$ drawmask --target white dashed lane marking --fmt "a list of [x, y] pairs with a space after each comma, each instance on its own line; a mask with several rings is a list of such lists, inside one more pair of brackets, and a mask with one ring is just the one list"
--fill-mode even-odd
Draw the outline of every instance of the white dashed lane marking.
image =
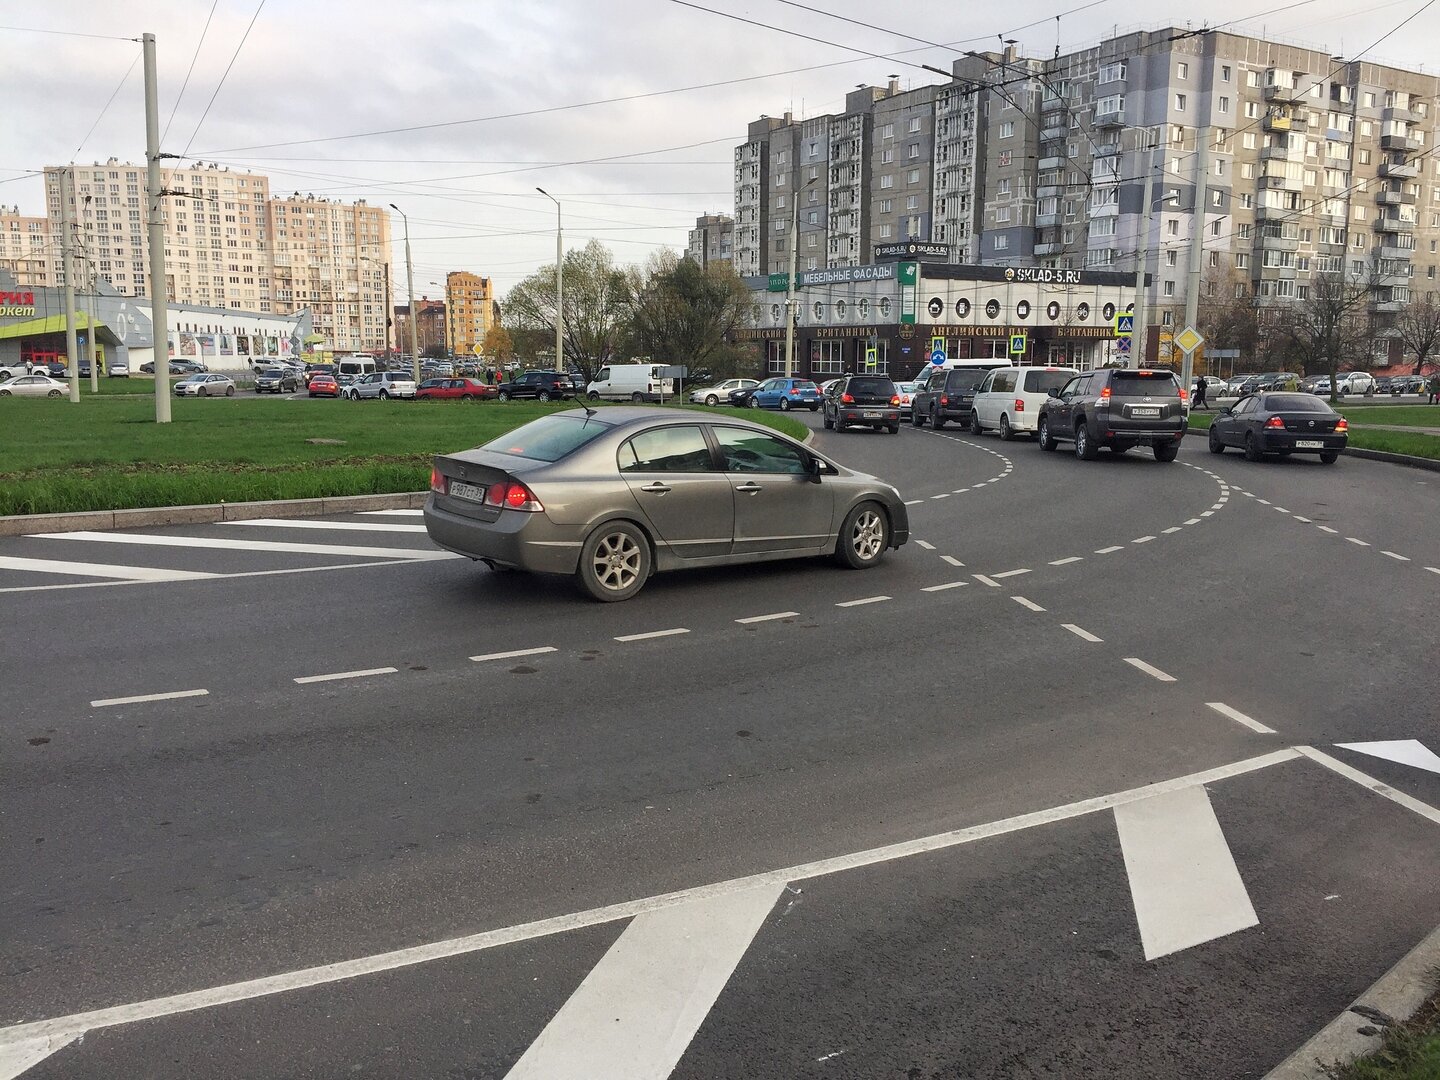
[[1266, 734], [1274, 734], [1275, 730], [1222, 702], [1206, 702], [1207, 706], [1218, 713], [1243, 725], [1259, 733]]
[[1104, 641], [1099, 636], [1094, 635], [1075, 624], [1061, 624], [1063, 628], [1069, 631], [1087, 642], [1098, 643]]
[[1338, 530], [1324, 525], [1320, 525], [1316, 527], [1321, 531], [1334, 535], [1338, 535]]
[[1297, 515], [1293, 515], [1295, 520], [1304, 523], [1312, 523], [1312, 519], [1296, 514]]
[[983, 584], [990, 587], [1000, 588], [999, 583], [986, 575], [975, 574], [974, 577]]
[[1156, 537], [1153, 535], [1146, 535], [1133, 540], [1131, 544], [1141, 544], [1153, 541]]
[[1125, 657], [1125, 662], [1161, 682], [1172, 683], [1177, 682], [1174, 677], [1138, 658], [1132, 657]]
[[1051, 561], [1048, 565], [1055, 566], [1061, 566], [1070, 564], [1076, 562], [1083, 561], [1083, 557], [1073, 556]]
[[955, 567], [963, 567], [965, 564], [955, 557], [948, 555], [942, 555], [942, 560]]
[[106, 699], [92, 700], [89, 705], [98, 708], [103, 707], [204, 696], [208, 696], [209, 691], [205, 689], [195, 689], [191, 690]]
[[935, 551], [935, 545], [923, 540], [917, 540], [916, 542], [918, 546], [927, 551]]
[[937, 500], [948, 498], [950, 497], [950, 493], [942, 493], [930, 497], [932, 501]]
[[746, 625], [789, 618], [798, 617], [799, 613], [792, 611], [784, 611], [770, 614], [737, 619], [734, 621], [738, 624]]
[[1003, 572], [995, 573], [990, 576], [998, 580], [1027, 574], [1031, 572], [1027, 567]]
[[1046, 612], [1045, 608], [1023, 596], [1018, 595], [1014, 595], [1010, 598], [1023, 607], [1035, 612]]
[[1095, 550], [1095, 554], [1107, 554], [1122, 550], [1123, 550], [1123, 545], [1114, 545]]
[[904, 503], [904, 505], [909, 506], [914, 506], [922, 504], [924, 500], [920, 500], [909, 500]]
[[891, 596], [885, 595], [878, 595], [859, 599], [836, 603], [835, 607], [847, 608], [860, 606], [892, 600]]
[[181, 581], [206, 579], [218, 576], [214, 573], [123, 565], [101, 564], [15, 557], [0, 557], [0, 569], [75, 576], [94, 577], [132, 581]]
[[1398, 561], [1407, 562], [1411, 561], [1408, 557], [1398, 554], [1398, 553], [1386, 550], [1382, 550], [1382, 554]]
[[1188, 526], [1192, 526], [1200, 523], [1200, 518], [1192, 518], [1185, 521], [1184, 525]]
[[356, 670], [294, 678], [293, 681], [298, 684], [309, 684], [353, 679], [394, 673], [398, 670], [394, 666], [370, 669]]
[[1366, 547], [1371, 546], [1368, 542], [1355, 537], [1346, 537], [1347, 541], [1357, 545], [1358, 546]]
[[968, 582], [962, 581], [954, 581], [937, 585], [922, 588], [920, 591], [930, 593], [948, 590], [961, 587], [968, 585]]
[[628, 635], [616, 636], [613, 640], [624, 643], [633, 642], [687, 634], [691, 632], [686, 628], [673, 628], [669, 629]]
[[551, 646], [539, 647], [484, 654], [468, 657], [472, 662], [484, 662], [511, 659], [554, 653], [557, 649]]
[[1173, 526], [1162, 530], [1162, 534], [1167, 535], [1182, 531], [1182, 526]]

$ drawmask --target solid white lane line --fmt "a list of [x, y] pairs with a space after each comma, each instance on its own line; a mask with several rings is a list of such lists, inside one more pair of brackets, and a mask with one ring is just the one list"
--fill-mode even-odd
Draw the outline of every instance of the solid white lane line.
[[1243, 725], [1259, 733], [1266, 734], [1275, 734], [1274, 729], [1236, 710], [1222, 702], [1206, 702], [1207, 706], [1218, 713]]
[[1118, 551], [1123, 550], [1123, 545], [1114, 545], [1095, 550], [1095, 554], [1106, 554]]
[[1357, 545], [1358, 546], [1367, 547], [1372, 545], [1367, 542], [1355, 537], [1346, 537], [1347, 541]]
[[921, 540], [917, 540], [916, 542], [918, 546], [925, 550], [930, 551], [935, 550], [935, 546], [927, 541]]
[[214, 573], [134, 566], [88, 563], [14, 557], [0, 557], [0, 569], [41, 573], [121, 579], [131, 581], [175, 581], [205, 579], [216, 577]]
[[13, 1025], [0, 1030], [0, 1052], [37, 1039], [74, 1037], [90, 1031], [224, 1005], [384, 972], [625, 919], [695, 901], [758, 887], [804, 881], [1056, 823], [1171, 792], [1252, 773], [1298, 758], [1301, 750], [1286, 748], [1193, 774], [970, 827], [691, 888], [362, 957], [95, 1010]]
[[950, 497], [950, 493], [941, 493], [930, 497], [932, 501], [934, 500], [938, 500]]
[[1125, 662], [1135, 667], [1139, 670], [1151, 676], [1159, 681], [1171, 683], [1176, 682], [1175, 678], [1155, 667], [1138, 658], [1126, 657]]
[[983, 584], [990, 587], [1000, 588], [999, 583], [988, 576], [977, 574], [974, 577]]
[[1017, 595], [1012, 595], [1011, 599], [1024, 607], [1035, 612], [1046, 612], [1045, 608], [1023, 596]]
[[1193, 518], [1185, 521], [1183, 525], [1191, 526], [1200, 523], [1200, 518]]
[[1141, 544], [1152, 541], [1156, 538], [1154, 535], [1147, 535], [1137, 538], [1132, 541], [1132, 544]]
[[1312, 519], [1296, 514], [1293, 516], [1295, 520], [1304, 523], [1312, 523]]
[[209, 691], [205, 689], [190, 690], [107, 699], [91, 700], [90, 705], [97, 708], [102, 707], [204, 696], [208, 696]]
[[286, 528], [307, 530], [326, 530], [410, 533], [426, 533], [426, 527], [422, 524], [410, 524], [383, 522], [363, 522], [353, 521], [339, 522], [298, 519], [257, 518], [214, 523], [229, 526], [255, 526], [273, 528]]
[[1075, 624], [1066, 623], [1061, 626], [1087, 642], [1097, 643], [1102, 642], [1102, 639], [1094, 635]]
[[955, 557], [948, 555], [943, 555], [942, 560], [955, 567], [964, 567], [965, 564]]
[[468, 657], [472, 662], [483, 662], [519, 658], [553, 653], [558, 651], [555, 647], [545, 646], [479, 655]]
[[383, 547], [324, 545], [258, 540], [246, 540], [209, 536], [201, 537], [143, 534], [109, 533], [79, 531], [62, 533], [34, 534], [38, 538], [125, 544], [144, 546], [179, 547], [203, 549], [335, 555], [382, 558], [405, 558], [413, 560], [433, 560], [451, 557], [451, 553], [434, 548], [412, 549]]
[[394, 673], [398, 670], [393, 667], [383, 667], [381, 668], [357, 670], [294, 678], [293, 681], [298, 684], [308, 684], [351, 679], [386, 674]]
[[688, 628], [672, 628], [672, 629], [618, 636], [612, 639], [618, 642], [633, 642], [686, 634], [690, 632]]
[[1318, 525], [1317, 528], [1322, 531], [1334, 535], [1338, 534], [1338, 530], [1324, 525]]
[[1166, 535], [1181, 531], [1183, 527], [1181, 526], [1174, 526], [1162, 530], [1162, 534]]
[[1258, 919], [1204, 787], [1196, 786], [1116, 807], [1114, 814], [1145, 958], [1152, 960], [1258, 924]]
[[1027, 568], [1016, 569], [992, 574], [991, 577], [997, 580], [1023, 575], [1032, 572]]
[[888, 601], [893, 598], [884, 594], [837, 603], [833, 606], [847, 608], [871, 604], [881, 602]]
[[1080, 561], [1083, 561], [1083, 557], [1073, 556], [1055, 560], [1050, 562], [1049, 565], [1054, 566], [1061, 566]]
[[1398, 561], [1407, 562], [1412, 561], [1407, 557], [1388, 550], [1382, 550], [1381, 553]]
[[423, 509], [393, 509], [385, 510], [357, 512], [369, 516], [423, 516]]
[[1440, 825], [1440, 810], [1390, 786], [1312, 747], [1306, 746], [1295, 746], [1297, 752], [1374, 792]]
[[767, 884], [750, 889], [701, 899], [637, 916], [512, 1068], [506, 1080], [549, 1080], [566, 1077], [593, 1080], [663, 1080], [670, 1075], [785, 888], [783, 884]]
[[735, 619], [736, 624], [746, 625], [790, 618], [798, 617], [799, 613], [792, 611], [784, 611], [764, 615]]
[[955, 581], [927, 587], [923, 587], [920, 591], [929, 593], [943, 591], [968, 585], [968, 582], [962, 581]]

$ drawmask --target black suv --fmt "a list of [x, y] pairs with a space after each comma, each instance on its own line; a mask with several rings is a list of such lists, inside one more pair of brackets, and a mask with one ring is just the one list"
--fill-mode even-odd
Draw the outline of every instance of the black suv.
[[951, 420], [968, 424], [973, 407], [976, 390], [992, 368], [1006, 366], [1002, 361], [984, 366], [949, 368], [931, 372], [923, 385], [912, 397], [912, 425], [919, 428], [928, 420], [937, 431]]
[[525, 372], [510, 381], [499, 384], [496, 397], [500, 401], [533, 398], [543, 402], [556, 398], [565, 399], [572, 397], [576, 391], [576, 387], [569, 373], [542, 370]]
[[266, 392], [283, 393], [296, 392], [300, 383], [292, 370], [278, 367], [257, 369], [255, 376], [255, 390], [257, 394]]
[[825, 428], [841, 432], [852, 426], [867, 426], [879, 430], [886, 427], [892, 434], [900, 431], [900, 398], [894, 383], [889, 377], [869, 375], [850, 375], [837, 380], [830, 385], [823, 402]]
[[1187, 426], [1185, 395], [1174, 373], [1163, 369], [1102, 369], [1078, 375], [1060, 388], [1050, 390], [1050, 397], [1042, 404], [1037, 421], [1037, 440], [1042, 450], [1054, 451], [1059, 441], [1073, 441], [1077, 458], [1093, 461], [1102, 445], [1119, 454], [1137, 445], [1150, 445], [1158, 462], [1174, 461]]

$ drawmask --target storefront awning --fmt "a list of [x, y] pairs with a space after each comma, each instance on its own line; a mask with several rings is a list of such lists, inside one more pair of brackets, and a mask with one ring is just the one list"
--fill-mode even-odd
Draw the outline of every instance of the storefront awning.
[[[62, 313], [42, 318], [0, 326], [0, 340], [37, 336], [54, 333], [61, 333], [67, 330], [66, 318]], [[76, 312], [76, 330], [87, 328], [93, 323], [85, 312]]]

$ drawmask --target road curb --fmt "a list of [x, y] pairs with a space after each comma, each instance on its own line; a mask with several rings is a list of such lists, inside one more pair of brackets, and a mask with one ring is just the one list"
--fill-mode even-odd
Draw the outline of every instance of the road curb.
[[1382, 1040], [1378, 1025], [1372, 1020], [1375, 1010], [1401, 1021], [1413, 1015], [1434, 991], [1434, 971], [1440, 964], [1440, 927], [1407, 954], [1335, 1019], [1267, 1075], [1263, 1080], [1326, 1080], [1330, 1075], [1329, 1066], [1346, 1062], [1380, 1048]]
[[134, 509], [0, 517], [0, 536], [17, 536], [40, 533], [98, 530], [236, 521], [266, 517], [288, 518], [317, 516], [389, 509], [413, 509], [421, 507], [428, 492], [413, 492], [290, 500], [210, 504]]
[[[1440, 472], [1440, 460], [1355, 447], [1347, 447], [1341, 454], [1353, 457], [1384, 462], [1434, 472]], [[1186, 434], [1190, 436], [1208, 437], [1208, 429], [1188, 428]]]

